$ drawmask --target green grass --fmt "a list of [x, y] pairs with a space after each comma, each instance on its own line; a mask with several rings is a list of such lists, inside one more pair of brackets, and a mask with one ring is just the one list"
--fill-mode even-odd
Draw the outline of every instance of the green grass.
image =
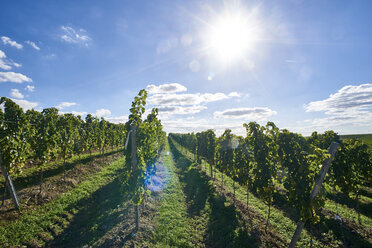
[[[160, 203], [159, 215], [157, 219], [157, 228], [153, 239], [154, 247], [193, 247], [193, 241], [197, 242], [201, 240], [200, 233], [190, 227], [192, 226], [192, 220], [187, 215], [187, 206], [185, 197], [183, 193], [181, 185], [175, 171], [175, 165], [171, 154], [164, 156], [163, 161], [164, 165], [168, 168], [170, 175], [170, 180], [163, 194], [164, 194]], [[167, 144], [166, 151], [169, 151], [169, 147]]]
[[[125, 158], [121, 157], [95, 174], [85, 181], [81, 183], [78, 187], [60, 196], [54, 200], [35, 209], [22, 213], [21, 217], [17, 220], [0, 227], [0, 246], [5, 247], [11, 247], [25, 245], [38, 246], [42, 246], [53, 237], [61, 235], [70, 222], [74, 217], [74, 215], [78, 214], [83, 207], [87, 205], [89, 199], [96, 191], [112, 183], [117, 177], [118, 173], [124, 166]], [[98, 216], [94, 216], [96, 222], [99, 220]], [[87, 225], [87, 223], [82, 222], [81, 225]], [[93, 204], [99, 205], [99, 201]]]

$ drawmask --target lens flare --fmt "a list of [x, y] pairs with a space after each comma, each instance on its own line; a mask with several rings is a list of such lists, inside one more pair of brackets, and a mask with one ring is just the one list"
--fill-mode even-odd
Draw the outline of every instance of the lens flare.
[[150, 190], [152, 193], [161, 191], [165, 188], [169, 181], [170, 175], [168, 169], [161, 163], [157, 163], [147, 167], [145, 177], [145, 184], [146, 188]]

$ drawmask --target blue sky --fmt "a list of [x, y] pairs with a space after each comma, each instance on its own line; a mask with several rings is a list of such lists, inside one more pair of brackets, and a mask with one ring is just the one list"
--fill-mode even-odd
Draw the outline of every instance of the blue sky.
[[219, 134], [227, 127], [239, 134], [245, 134], [241, 124], [256, 120], [262, 124], [269, 120], [275, 122], [277, 126], [307, 135], [314, 130], [321, 131], [332, 129], [342, 134], [351, 133], [372, 133], [372, 31], [371, 1], [209, 1], [25, 1], [0, 1], [0, 95], [10, 97], [26, 108], [58, 107], [61, 112], [91, 113], [115, 122], [126, 120], [131, 102], [140, 89], [147, 88], [149, 92], [148, 107], [159, 107], [160, 116], [167, 131], [178, 132], [198, 131], [214, 127]]

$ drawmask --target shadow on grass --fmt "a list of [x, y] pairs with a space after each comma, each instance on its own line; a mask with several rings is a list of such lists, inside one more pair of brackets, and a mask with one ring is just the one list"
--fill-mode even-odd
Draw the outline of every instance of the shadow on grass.
[[[333, 234], [339, 241], [343, 241], [343, 237], [344, 237], [346, 247], [366, 247], [364, 248], [372, 247], [372, 244], [369, 242], [355, 230], [344, 224], [342, 226], [342, 230], [339, 221], [333, 218], [327, 218], [322, 212], [320, 215], [320, 222], [313, 226], [318, 230], [313, 235], [319, 240], [326, 242], [327, 237], [321, 234], [326, 233], [331, 229]], [[310, 229], [308, 225], [306, 227]]]
[[[328, 195], [329, 199], [330, 199], [336, 202], [336, 203], [345, 205], [350, 208], [355, 210], [356, 206], [356, 202], [355, 199], [352, 199], [344, 194], [340, 192], [336, 192], [338, 193], [328, 193]], [[370, 218], [372, 218], [372, 204], [371, 202], [367, 203], [360, 201], [359, 202], [359, 207], [360, 213]], [[367, 193], [369, 193], [363, 190], [362, 195]]]
[[[15, 179], [13, 179], [13, 182], [15, 186], [17, 191], [27, 188], [31, 186], [38, 185], [40, 182], [40, 175], [38, 171], [36, 171], [30, 175], [26, 177], [21, 176]], [[47, 179], [52, 177], [63, 173], [63, 161], [56, 161], [57, 164], [48, 169], [43, 170], [43, 178], [44, 182]], [[101, 157], [101, 154], [99, 154], [95, 155], [89, 156], [80, 160], [77, 160], [73, 162], [66, 162], [66, 166], [65, 167], [67, 172], [75, 167], [76, 165], [81, 164], [86, 164], [93, 161], [96, 157], [97, 158]], [[105, 156], [109, 156], [116, 153], [117, 153], [123, 150], [118, 150], [120, 151], [113, 151], [105, 153]], [[0, 192], [4, 192], [4, 187], [3, 184], [0, 188]]]
[[[345, 242], [347, 247], [371, 247], [371, 244], [361, 235], [357, 231], [357, 226], [356, 229], [353, 229], [344, 224], [341, 229], [339, 222], [333, 218], [335, 214], [333, 212], [325, 210], [326, 215], [332, 218], [327, 218], [322, 212], [320, 215], [321, 219], [320, 222], [314, 225], [315, 229], [313, 232], [315, 238], [321, 242], [326, 244], [330, 242], [332, 237], [323, 234], [327, 233], [331, 230], [333, 234], [341, 243], [344, 239], [343, 234], [345, 238]], [[282, 210], [284, 215], [296, 222], [298, 218], [298, 211], [292, 207], [287, 200], [283, 192], [274, 192], [274, 206], [278, 209]], [[305, 226], [305, 229], [310, 233], [311, 230], [308, 222]]]
[[361, 190], [360, 188], [360, 195], [366, 196], [367, 197], [372, 198], [372, 191], [367, 191], [367, 190], [362, 188]]
[[174, 145], [170, 142], [172, 152], [174, 155], [176, 161], [177, 167], [181, 170], [179, 174], [180, 180], [184, 185], [183, 189], [188, 203], [188, 211], [191, 217], [199, 216], [206, 207], [210, 208], [210, 212], [208, 220], [208, 224], [204, 240], [207, 247], [259, 247], [259, 240], [255, 231], [248, 233], [245, 227], [246, 225], [242, 222], [243, 218], [237, 210], [234, 205], [229, 204], [224, 196], [218, 194], [210, 183], [207, 177], [201, 173], [193, 162], [184, 156], [176, 149]]
[[79, 209], [78, 213], [74, 215], [74, 217], [67, 228], [54, 239], [51, 243], [46, 246], [51, 247], [81, 247], [85, 245], [91, 245], [102, 237], [125, 219], [131, 205], [126, 203], [125, 195], [121, 189], [121, 183], [118, 178], [96, 191], [88, 198], [79, 202], [78, 204], [73, 206], [74, 208]]

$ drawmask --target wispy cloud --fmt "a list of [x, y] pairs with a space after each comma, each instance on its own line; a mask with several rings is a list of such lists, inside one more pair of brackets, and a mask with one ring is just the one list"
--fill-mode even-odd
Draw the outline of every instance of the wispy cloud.
[[345, 86], [339, 90], [335, 94], [331, 94], [327, 99], [311, 102], [304, 106], [307, 113], [308, 112], [324, 112], [328, 117], [307, 120], [301, 123], [316, 130], [327, 130], [331, 128], [339, 130], [346, 130], [352, 127], [356, 130], [362, 127], [369, 127], [368, 131], [372, 132], [372, 84], [362, 84], [355, 86], [351, 85]]
[[4, 52], [0, 50], [0, 69], [7, 70], [13, 69], [12, 68], [12, 66], [18, 67], [17, 68], [21, 66], [20, 64], [16, 63], [9, 59], [7, 57]]
[[230, 98], [229, 96], [223, 93], [205, 93], [203, 94], [197, 93], [193, 94], [159, 94], [153, 95], [148, 98], [149, 103], [155, 105], [165, 105], [170, 106], [179, 105], [183, 106], [184, 105], [198, 105], [202, 103], [205, 103], [218, 101]]
[[94, 115], [98, 117], [106, 117], [111, 115], [111, 111], [107, 109], [101, 108], [103, 109], [97, 109], [95, 114]]
[[243, 126], [244, 122], [240, 120], [236, 120], [227, 122], [221, 122], [221, 120], [201, 118], [191, 118], [187, 119], [183, 118], [179, 118], [181, 119], [163, 120], [162, 119], [162, 123], [166, 132], [182, 133], [193, 132], [197, 132], [204, 131], [208, 129], [212, 129], [215, 130], [217, 135], [221, 135], [224, 131], [224, 130], [228, 128], [232, 130], [234, 134], [241, 135], [245, 135], [245, 129]]
[[40, 48], [40, 47], [37, 46], [34, 42], [30, 41], [25, 41], [25, 43], [29, 45], [36, 50], [38, 50], [39, 52]]
[[214, 112], [214, 118], [218, 119], [229, 118], [243, 118], [250, 121], [253, 120], [260, 120], [267, 119], [272, 116], [277, 114], [277, 112], [266, 107], [255, 107], [251, 108], [237, 108], [227, 109], [223, 111], [218, 111]]
[[179, 106], [162, 106], [158, 108], [160, 114], [169, 114], [184, 115], [193, 114], [201, 112], [203, 110], [207, 109], [207, 107], [205, 106], [198, 105], [194, 106], [185, 107]]
[[20, 99], [11, 99], [16, 103], [22, 108], [25, 110], [33, 109], [38, 106], [38, 103], [36, 102], [31, 102], [26, 100]]
[[328, 114], [337, 114], [352, 109], [360, 110], [367, 109], [372, 107], [372, 84], [362, 84], [358, 86], [349, 85], [342, 88], [336, 93], [330, 95], [327, 99], [318, 101], [311, 102], [305, 106], [306, 112], [317, 111], [324, 111]]
[[163, 118], [167, 118], [173, 115], [188, 115], [198, 113], [208, 108], [204, 104], [218, 101], [231, 98], [240, 98], [242, 95], [236, 92], [232, 92], [228, 94], [222, 93], [203, 93], [205, 94], [197, 93], [178, 93], [187, 91], [186, 87], [178, 83], [169, 83], [163, 84], [157, 86], [152, 84], [148, 85], [146, 88], [150, 95], [148, 98], [148, 102], [158, 108], [159, 112]]
[[105, 117], [106, 120], [112, 123], [126, 123], [128, 120], [128, 116], [124, 115], [123, 116], [119, 116], [115, 117], [116, 116]]
[[27, 85], [25, 89], [26, 90], [30, 92], [34, 92], [35, 90], [35, 86], [29, 85]]
[[81, 111], [71, 111], [72, 114], [76, 116], [80, 116], [78, 115], [83, 116], [87, 114], [87, 112], [83, 111], [79, 112]]
[[23, 46], [15, 41], [11, 40], [11, 38], [4, 36], [2, 36], [1, 39], [4, 45], [9, 45], [18, 49], [22, 49], [23, 47]]
[[62, 109], [77, 105], [77, 103], [73, 102], [61, 102], [60, 104], [56, 106], [56, 108], [62, 110]]
[[32, 79], [20, 73], [10, 72], [0, 72], [0, 83], [3, 82], [24, 83], [22, 82], [32, 82]]
[[68, 43], [86, 45], [84, 46], [88, 46], [88, 45], [91, 40], [86, 31], [86, 30], [79, 28], [81, 29], [74, 29], [73, 27], [69, 26], [61, 26], [62, 33], [60, 36], [60, 38], [64, 41]]
[[174, 93], [187, 91], [187, 88], [184, 86], [178, 83], [169, 83], [167, 84], [162, 84], [158, 86], [151, 84], [146, 87], [146, 91], [150, 94], [170, 93]]
[[10, 92], [10, 96], [16, 98], [20, 99], [24, 98], [24, 96], [21, 92], [20, 93], [18, 89], [11, 89]]

